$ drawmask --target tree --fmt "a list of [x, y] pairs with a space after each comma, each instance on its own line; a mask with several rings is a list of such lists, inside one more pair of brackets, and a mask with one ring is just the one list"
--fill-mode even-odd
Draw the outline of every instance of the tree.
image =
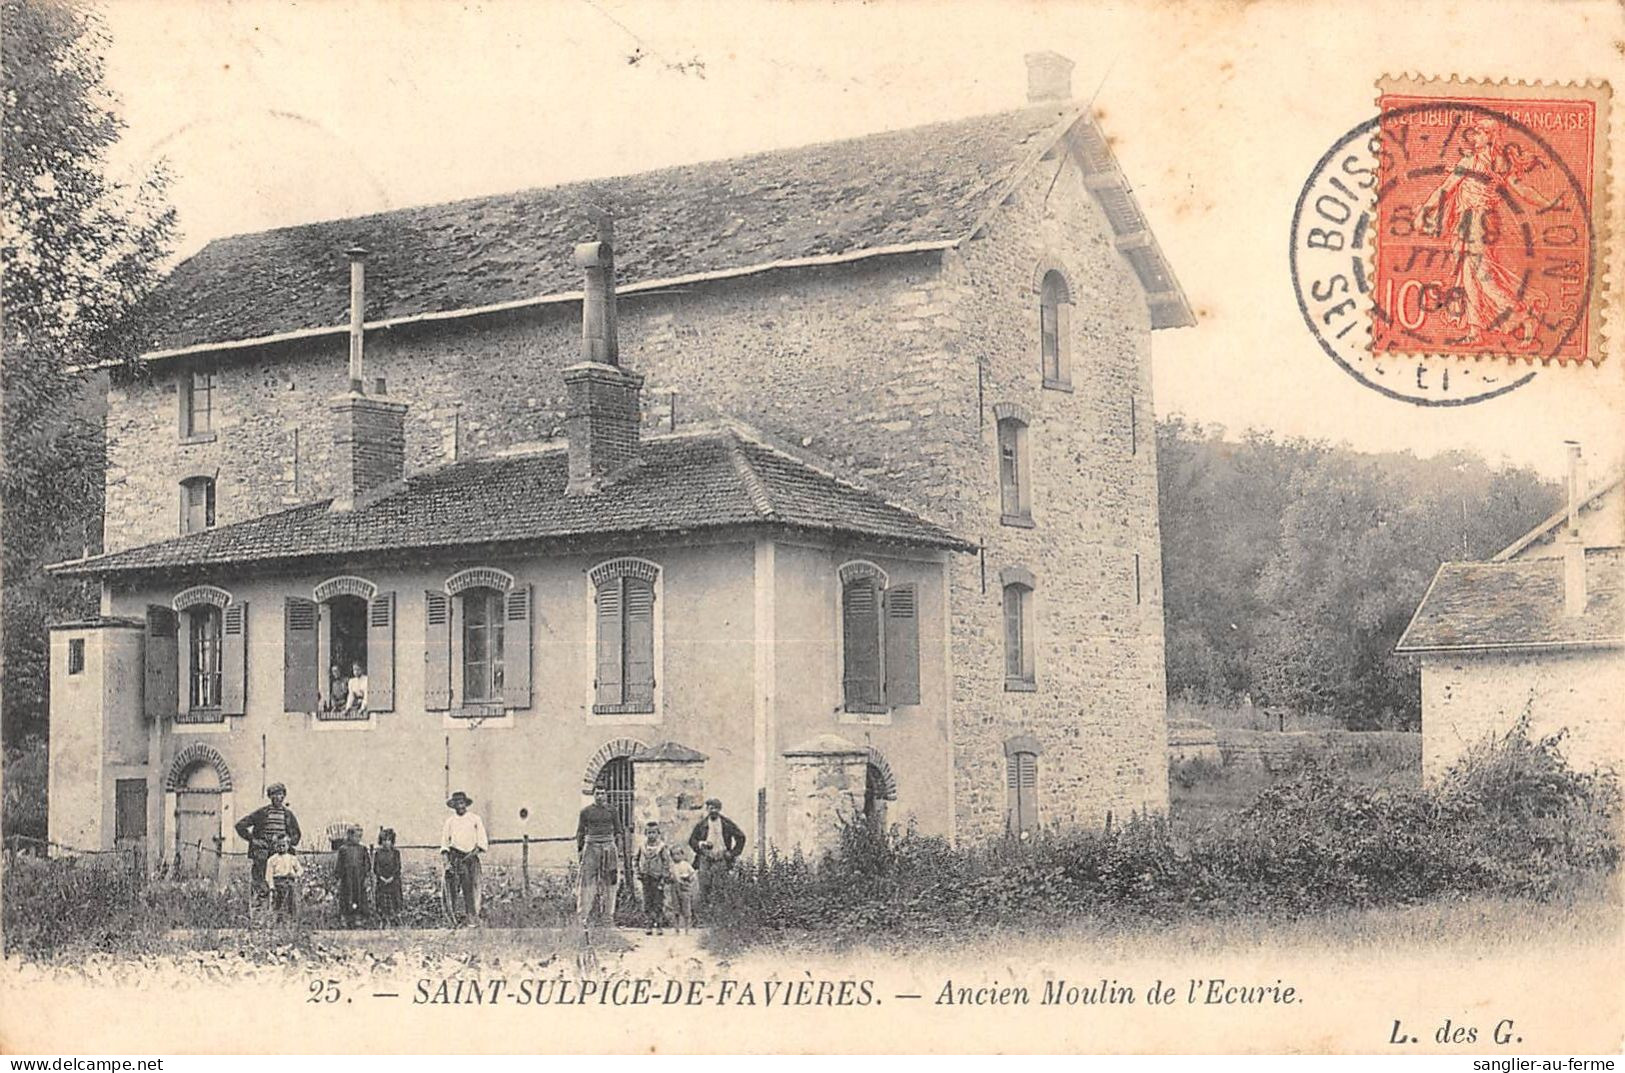
[[124, 130], [104, 80], [105, 30], [93, 8], [73, 0], [4, 0], [0, 61], [4, 91], [4, 123], [0, 138], [0, 195], [3, 199], [3, 324], [0, 328], [0, 446], [5, 454], [0, 479], [0, 523], [5, 734], [13, 742], [22, 733], [44, 729], [47, 685], [45, 628], [50, 620], [94, 609], [93, 597], [81, 587], [52, 581], [40, 569], [47, 562], [79, 555], [88, 539], [98, 539], [105, 451], [94, 367], [132, 358], [140, 346], [140, 322], [132, 313], [154, 282], [173, 230], [173, 213], [162, 200], [167, 178], [159, 168], [128, 184], [109, 177], [108, 153]]

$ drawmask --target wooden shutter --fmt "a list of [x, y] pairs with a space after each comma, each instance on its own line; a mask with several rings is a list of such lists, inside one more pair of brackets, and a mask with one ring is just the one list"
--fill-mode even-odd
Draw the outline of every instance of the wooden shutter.
[[1023, 590], [1019, 585], [1006, 585], [1003, 592], [1005, 631], [1006, 675], [1008, 679], [1024, 679], [1026, 663], [1024, 649], [1025, 639], [1023, 635]]
[[597, 610], [596, 663], [596, 705], [618, 705], [623, 703], [623, 686], [622, 673], [623, 643], [621, 585], [619, 578], [607, 581], [596, 590]]
[[625, 613], [624, 624], [624, 697], [626, 703], [652, 712], [654, 696], [654, 591], [651, 583], [640, 578], [628, 577], [624, 580]]
[[1007, 779], [1009, 812], [1008, 823], [1012, 834], [1035, 831], [1037, 827], [1036, 755], [1028, 752], [1019, 752], [1007, 756]]
[[531, 708], [533, 643], [532, 638], [532, 614], [533, 592], [531, 584], [517, 585], [506, 595], [502, 661], [504, 672], [503, 697], [504, 707], [511, 709], [527, 709]]
[[1056, 310], [1056, 380], [1064, 384], [1069, 384], [1071, 380], [1071, 347], [1072, 325], [1072, 303], [1058, 303]]
[[178, 637], [178, 616], [173, 610], [157, 605], [148, 605], [146, 617], [145, 646], [145, 681], [144, 712], [149, 719], [172, 717], [176, 714], [179, 706]]
[[234, 602], [225, 608], [222, 615], [221, 690], [221, 710], [224, 715], [245, 715], [248, 606], [247, 602]]
[[451, 705], [450, 670], [450, 599], [445, 593], [426, 590], [424, 596], [425, 638], [424, 665], [424, 706], [426, 710], [449, 710]]
[[314, 712], [319, 705], [318, 608], [313, 601], [298, 597], [286, 597], [284, 603], [284, 709], [288, 712]]
[[860, 578], [847, 583], [843, 591], [843, 639], [845, 662], [843, 679], [846, 707], [854, 711], [872, 711], [882, 707], [879, 593], [873, 578]]
[[919, 650], [918, 614], [916, 586], [910, 584], [891, 588], [884, 593], [885, 625], [884, 633], [885, 653], [884, 666], [885, 670], [884, 699], [889, 706], [916, 705], [920, 703]]
[[395, 593], [391, 592], [379, 592], [369, 601], [367, 643], [367, 710], [372, 711], [392, 711], [394, 706]]

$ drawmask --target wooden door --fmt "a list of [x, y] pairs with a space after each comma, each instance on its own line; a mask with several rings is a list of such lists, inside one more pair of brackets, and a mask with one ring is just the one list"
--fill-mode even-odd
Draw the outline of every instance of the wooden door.
[[174, 869], [178, 877], [218, 878], [219, 870], [219, 850], [223, 842], [221, 823], [221, 791], [217, 773], [208, 764], [199, 764], [189, 772], [183, 786], [177, 791], [175, 825], [176, 839]]
[[137, 875], [144, 873], [147, 836], [147, 784], [145, 779], [118, 779], [115, 785], [115, 847], [130, 854], [130, 862]]

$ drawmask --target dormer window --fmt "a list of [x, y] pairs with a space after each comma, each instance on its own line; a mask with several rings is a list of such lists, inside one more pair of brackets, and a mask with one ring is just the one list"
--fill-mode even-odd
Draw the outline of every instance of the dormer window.
[[198, 532], [214, 527], [216, 520], [216, 503], [215, 480], [207, 476], [194, 476], [181, 481], [181, 530], [183, 534]]

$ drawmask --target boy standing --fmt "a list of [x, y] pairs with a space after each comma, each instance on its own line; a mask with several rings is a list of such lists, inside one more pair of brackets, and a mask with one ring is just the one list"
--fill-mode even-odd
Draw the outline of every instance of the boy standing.
[[672, 852], [664, 841], [658, 823], [651, 822], [646, 825], [646, 840], [637, 852], [636, 867], [642, 886], [646, 919], [646, 934], [663, 934], [665, 923], [664, 894], [672, 872]]
[[278, 838], [273, 845], [273, 851], [266, 863], [266, 871], [273, 888], [273, 908], [276, 914], [297, 920], [298, 914], [298, 898], [297, 881], [303, 874], [302, 864], [293, 852], [288, 838], [284, 835]]

